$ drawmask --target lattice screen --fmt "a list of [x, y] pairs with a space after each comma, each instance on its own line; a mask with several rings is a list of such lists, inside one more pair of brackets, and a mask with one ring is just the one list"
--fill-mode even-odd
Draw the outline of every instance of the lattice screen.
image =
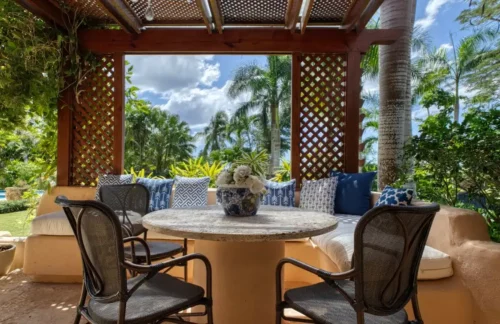
[[267, 0], [255, 0], [251, 1], [245, 0], [218, 0], [220, 5], [225, 24], [250, 24], [254, 23], [261, 24], [284, 24], [288, 1], [286, 0], [275, 0], [271, 1]]
[[338, 24], [342, 23], [343, 19], [350, 7], [354, 1], [352, 0], [316, 0], [313, 5], [310, 16], [309, 21], [311, 23], [329, 23]]
[[299, 56], [300, 66], [300, 112], [298, 124], [300, 128], [299, 139], [299, 156], [298, 156], [300, 179], [318, 179], [328, 177], [332, 169], [343, 171], [345, 167], [344, 138], [345, 130], [347, 59], [345, 55], [331, 54], [305, 54]]
[[87, 77], [82, 86], [83, 91], [79, 99], [79, 104], [75, 103], [72, 115], [72, 148], [70, 164], [70, 185], [77, 186], [95, 186], [98, 175], [113, 173], [114, 141], [114, 105], [115, 99], [114, 94], [115, 70], [113, 57], [105, 56], [100, 59], [100, 63], [95, 72]]

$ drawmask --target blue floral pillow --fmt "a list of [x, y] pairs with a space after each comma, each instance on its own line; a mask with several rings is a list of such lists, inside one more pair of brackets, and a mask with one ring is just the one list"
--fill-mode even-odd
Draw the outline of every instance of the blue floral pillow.
[[295, 207], [295, 196], [296, 180], [294, 179], [288, 182], [278, 183], [280, 182], [267, 181], [265, 185], [267, 192], [268, 193], [264, 196], [263, 205], [267, 205], [289, 207]]
[[375, 206], [390, 205], [406, 206], [410, 205], [412, 200], [414, 191], [411, 189], [399, 189], [393, 188], [387, 185], [382, 192], [381, 195], [375, 205]]
[[157, 179], [137, 178], [137, 183], [144, 185], [148, 189], [150, 196], [149, 212], [170, 208], [170, 202], [174, 180], [170, 179]]

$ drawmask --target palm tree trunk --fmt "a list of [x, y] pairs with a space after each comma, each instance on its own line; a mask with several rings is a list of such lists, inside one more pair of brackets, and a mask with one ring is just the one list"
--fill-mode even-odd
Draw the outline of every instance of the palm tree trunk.
[[271, 161], [270, 165], [269, 176], [273, 176], [275, 172], [279, 169], [280, 159], [281, 140], [280, 133], [280, 129], [278, 123], [278, 106], [272, 106], [271, 109]]
[[[411, 53], [411, 42], [415, 12], [415, 0], [404, 1], [398, 0], [386, 0], [381, 7], [381, 28], [396, 29], [403, 29], [403, 36], [393, 45], [380, 47], [380, 106], [379, 129], [379, 143], [378, 158], [379, 170], [378, 185], [380, 189], [394, 182], [397, 178], [398, 169], [401, 165], [405, 139], [405, 135], [411, 134], [411, 97], [408, 79], [410, 73]], [[410, 119], [410, 127], [406, 126]]]
[[455, 95], [454, 114], [454, 120], [455, 122], [459, 122], [460, 111], [459, 92], [459, 80], [456, 80], [455, 83]]

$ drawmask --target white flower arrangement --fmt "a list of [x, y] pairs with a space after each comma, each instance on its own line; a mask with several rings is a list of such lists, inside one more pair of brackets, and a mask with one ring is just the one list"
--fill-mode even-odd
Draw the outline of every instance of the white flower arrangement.
[[225, 170], [220, 173], [215, 184], [219, 187], [226, 188], [247, 188], [254, 194], [258, 194], [260, 193], [265, 194], [266, 191], [263, 180], [260, 177], [252, 175], [252, 169], [248, 166], [242, 165], [232, 170]]

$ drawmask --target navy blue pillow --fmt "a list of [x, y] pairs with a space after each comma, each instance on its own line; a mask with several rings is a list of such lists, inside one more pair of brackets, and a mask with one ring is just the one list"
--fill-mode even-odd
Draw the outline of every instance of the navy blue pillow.
[[381, 195], [375, 205], [375, 206], [390, 205], [402, 206], [406, 206], [410, 205], [412, 200], [414, 191], [411, 189], [398, 189], [388, 186], [386, 186], [382, 192]]
[[335, 200], [335, 214], [359, 215], [363, 215], [371, 208], [371, 191], [372, 183], [377, 172], [359, 173], [344, 173], [335, 171], [331, 171], [330, 177], [338, 177], [338, 181]]
[[289, 207], [295, 207], [295, 196], [296, 180], [294, 179], [288, 182], [278, 183], [280, 182], [267, 181], [265, 185], [267, 192], [268, 193], [264, 196], [263, 205], [267, 205]]
[[175, 180], [169, 179], [157, 179], [137, 178], [136, 182], [145, 186], [148, 190], [150, 194], [149, 212], [166, 209], [170, 208], [170, 200], [172, 193], [172, 188]]

